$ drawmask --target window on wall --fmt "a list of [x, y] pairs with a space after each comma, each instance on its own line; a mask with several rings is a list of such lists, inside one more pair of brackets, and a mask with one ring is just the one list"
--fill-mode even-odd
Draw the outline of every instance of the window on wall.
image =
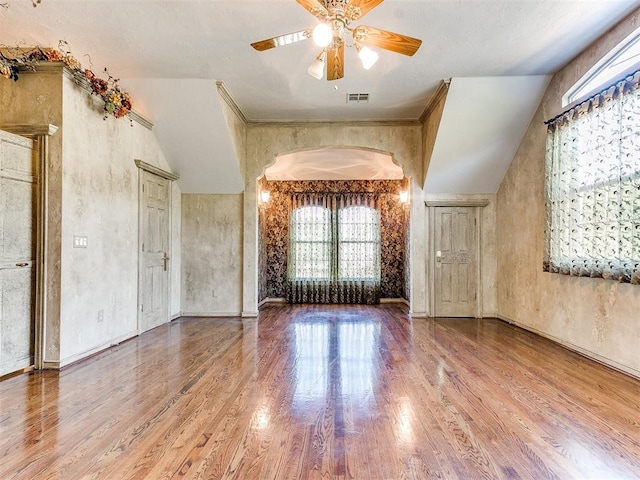
[[375, 280], [380, 278], [380, 239], [379, 214], [376, 209], [366, 206], [352, 206], [333, 209], [328, 206], [301, 206], [292, 211], [290, 230], [291, 246], [290, 257], [290, 269], [292, 280]]
[[640, 28], [630, 35], [612, 50], [579, 80], [563, 97], [562, 103], [563, 107], [578, 101], [585, 99], [589, 96], [605, 88], [616, 80], [629, 74], [640, 68]]
[[640, 283], [640, 71], [620, 79], [609, 87], [575, 107], [549, 121], [546, 158], [546, 225], [544, 270], [551, 272], [579, 276], [611, 278], [623, 282]]
[[306, 206], [293, 210], [291, 218], [291, 241], [292, 277], [296, 279], [305, 279], [326, 280], [330, 279], [332, 248], [331, 209], [320, 206]]
[[363, 206], [355, 206], [338, 210], [338, 243], [337, 247], [338, 253], [338, 280], [357, 279], [375, 279], [380, 277], [379, 264], [379, 221], [379, 216], [377, 211], [369, 207]]

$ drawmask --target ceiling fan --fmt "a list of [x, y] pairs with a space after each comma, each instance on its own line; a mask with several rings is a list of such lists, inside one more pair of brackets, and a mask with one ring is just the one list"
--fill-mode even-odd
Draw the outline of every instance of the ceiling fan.
[[[307, 72], [317, 79], [322, 79], [326, 60], [327, 80], [336, 80], [344, 77], [344, 46], [355, 47], [365, 69], [371, 68], [378, 59], [378, 54], [367, 46], [377, 47], [410, 56], [416, 53], [422, 42], [418, 39], [368, 26], [359, 25], [354, 28], [350, 27], [351, 22], [359, 20], [372, 9], [380, 4], [384, 0], [295, 0], [320, 21], [315, 27], [259, 41], [251, 44], [254, 49], [261, 51], [313, 38], [314, 42], [323, 49]], [[350, 35], [352, 42], [347, 43]]]

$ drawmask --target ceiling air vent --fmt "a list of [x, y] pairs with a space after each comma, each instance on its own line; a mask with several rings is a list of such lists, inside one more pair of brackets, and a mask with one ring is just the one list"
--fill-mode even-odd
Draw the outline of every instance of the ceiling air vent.
[[347, 103], [368, 103], [369, 101], [369, 94], [367, 93], [348, 93], [347, 96]]

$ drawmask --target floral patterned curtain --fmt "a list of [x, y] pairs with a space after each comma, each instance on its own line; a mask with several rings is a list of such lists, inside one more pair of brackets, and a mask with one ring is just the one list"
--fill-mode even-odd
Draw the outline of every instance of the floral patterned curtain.
[[376, 196], [369, 194], [292, 194], [290, 228], [288, 299], [291, 303], [378, 303], [380, 292], [380, 227]]
[[544, 271], [569, 275], [609, 278], [640, 285], [640, 72], [636, 72], [570, 110], [548, 122], [546, 161], [546, 223], [544, 261]]

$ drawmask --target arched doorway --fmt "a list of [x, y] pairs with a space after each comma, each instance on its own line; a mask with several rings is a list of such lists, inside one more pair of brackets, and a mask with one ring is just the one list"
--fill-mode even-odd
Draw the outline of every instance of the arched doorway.
[[[332, 146], [293, 151], [277, 155], [274, 162], [266, 168], [258, 181], [258, 304], [273, 301], [300, 301], [291, 296], [290, 216], [292, 209], [292, 199], [297, 196], [308, 195], [317, 198], [342, 196], [374, 198], [379, 215], [380, 274], [379, 301], [409, 301], [409, 210], [406, 206], [411, 182], [389, 152], [365, 148]], [[313, 296], [316, 302], [331, 303], [327, 296]], [[333, 301], [344, 302], [346, 297], [331, 294]], [[348, 297], [355, 302], [362, 302], [361, 297]]]

